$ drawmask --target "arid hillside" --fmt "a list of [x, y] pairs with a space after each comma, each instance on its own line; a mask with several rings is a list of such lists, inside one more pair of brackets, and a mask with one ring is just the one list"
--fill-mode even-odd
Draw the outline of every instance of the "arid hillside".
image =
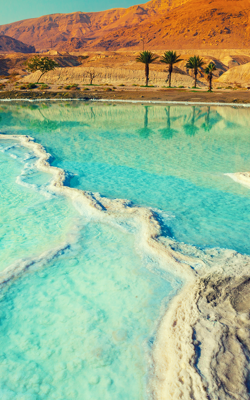
[[21, 21], [10, 24], [0, 26], [0, 33], [17, 39], [34, 46], [40, 51], [52, 49], [71, 51], [87, 49], [104, 50], [113, 50], [129, 48], [136, 50], [144, 48], [151, 49], [237, 49], [250, 47], [250, 0], [152, 0], [145, 4], [134, 6], [127, 9], [121, 8], [101, 12], [91, 13], [78, 12], [67, 14], [55, 14]]
[[4, 35], [0, 35], [0, 53], [8, 53], [12, 52], [27, 53], [34, 53], [35, 51], [35, 47], [24, 43], [11, 37]]
[[[0, 54], [0, 76], [3, 75], [7, 76], [14, 73], [20, 75], [27, 75], [26, 61], [34, 56], [34, 54], [14, 53], [9, 53], [5, 54]], [[48, 57], [55, 60], [61, 68], [70, 67], [75, 67], [82, 64], [81, 57], [74, 56], [67, 53], [65, 54], [58, 53], [57, 51], [52, 51], [45, 55]]]

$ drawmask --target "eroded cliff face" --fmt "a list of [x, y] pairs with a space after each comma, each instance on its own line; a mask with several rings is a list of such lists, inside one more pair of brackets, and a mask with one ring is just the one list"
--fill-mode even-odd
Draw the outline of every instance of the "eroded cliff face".
[[34, 46], [39, 50], [52, 48], [69, 51], [83, 49], [114, 50], [124, 48], [142, 49], [144, 43], [144, 48], [156, 49], [173, 48], [180, 49], [201, 48], [205, 49], [216, 48], [227, 49], [246, 48], [250, 46], [250, 26], [249, 22], [250, 8], [250, 0], [212, 0], [208, 2], [204, 0], [152, 0], [145, 4], [133, 6], [127, 9], [122, 8], [93, 13], [78, 12], [67, 14], [54, 14], [26, 20], [0, 26], [0, 33], [7, 35]]

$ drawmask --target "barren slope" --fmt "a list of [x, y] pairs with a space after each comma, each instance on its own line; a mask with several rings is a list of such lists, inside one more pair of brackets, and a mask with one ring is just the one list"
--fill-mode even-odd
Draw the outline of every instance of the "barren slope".
[[35, 52], [35, 48], [11, 37], [3, 35], [0, 35], [0, 53], [15, 52], [27, 53], [31, 53]]
[[142, 49], [142, 37], [146, 48], [154, 49], [175, 48], [181, 49], [186, 48], [248, 48], [250, 44], [250, 0], [153, 0], [145, 4], [134, 6], [127, 9], [123, 8], [94, 13], [87, 13], [79, 12], [68, 14], [55, 14], [17, 22], [0, 26], [0, 33], [7, 35], [33, 45], [39, 50], [54, 48], [61, 50], [89, 49], [112, 50], [129, 47], [136, 49]]

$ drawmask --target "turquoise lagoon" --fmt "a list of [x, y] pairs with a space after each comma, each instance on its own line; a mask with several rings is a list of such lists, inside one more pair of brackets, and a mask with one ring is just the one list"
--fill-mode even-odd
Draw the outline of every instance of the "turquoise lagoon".
[[[85, 210], [79, 210], [66, 198], [51, 193], [48, 185], [51, 177], [36, 170], [34, 155], [16, 140], [0, 140], [1, 190], [0, 240], [1, 270], [24, 261], [31, 266], [28, 271], [1, 289], [0, 393], [2, 399], [56, 399], [60, 400], [89, 399], [147, 399], [147, 381], [151, 367], [150, 350], [159, 319], [172, 296], [181, 288], [182, 280], [161, 268], [160, 261], [140, 245], [139, 229], [133, 221], [127, 222], [94, 218]], [[228, 107], [186, 106], [150, 106], [130, 104], [115, 105], [83, 102], [13, 102], [0, 104], [0, 133], [29, 135], [44, 146], [53, 157], [52, 164], [67, 171], [67, 185], [98, 193], [105, 197], [129, 199], [135, 204], [153, 209], [162, 225], [163, 234], [185, 244], [190, 244], [202, 249], [212, 248], [231, 249], [249, 255], [250, 191], [229, 178], [226, 173], [250, 171], [250, 115], [248, 109]]]

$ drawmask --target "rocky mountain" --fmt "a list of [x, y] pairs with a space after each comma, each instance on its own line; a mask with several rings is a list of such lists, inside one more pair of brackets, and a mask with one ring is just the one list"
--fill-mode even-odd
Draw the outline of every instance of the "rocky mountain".
[[34, 53], [35, 51], [35, 47], [31, 45], [28, 45], [14, 38], [4, 35], [0, 35], [0, 53], [18, 52], [23, 53]]
[[0, 26], [0, 33], [17, 39], [34, 46], [39, 50], [55, 49], [68, 51], [89, 49], [102, 50], [115, 50], [125, 48], [140, 49], [144, 48], [153, 49], [215, 49], [222, 48], [227, 49], [250, 48], [250, 0], [152, 0], [145, 4], [133, 6], [127, 9], [123, 8], [113, 9], [107, 11], [92, 13], [77, 12], [68, 14], [55, 14], [33, 19], [29, 19], [5, 25]]

